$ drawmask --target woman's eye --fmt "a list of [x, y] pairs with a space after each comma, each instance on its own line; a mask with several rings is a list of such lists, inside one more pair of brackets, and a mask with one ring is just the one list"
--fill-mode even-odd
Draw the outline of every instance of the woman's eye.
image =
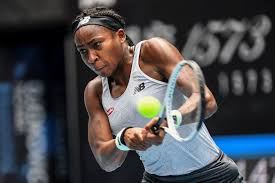
[[94, 48], [99, 49], [101, 46], [101, 42], [98, 42], [94, 43]]
[[87, 51], [85, 49], [81, 49], [79, 50], [80, 54], [85, 54]]

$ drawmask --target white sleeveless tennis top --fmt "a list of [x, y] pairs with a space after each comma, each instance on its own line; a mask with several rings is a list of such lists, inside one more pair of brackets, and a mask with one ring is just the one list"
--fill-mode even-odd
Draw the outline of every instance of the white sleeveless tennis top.
[[[174, 139], [167, 133], [161, 145], [151, 147], [145, 151], [137, 151], [146, 171], [151, 174], [155, 174], [160, 176], [171, 175], [179, 175], [189, 173], [200, 168], [201, 168], [215, 160], [219, 154], [219, 150], [210, 135], [205, 125], [203, 124], [202, 128], [197, 136], [189, 142], [179, 142]], [[126, 90], [120, 97], [114, 98], [111, 95], [108, 83], [108, 79], [106, 77], [102, 77], [102, 84], [103, 88], [102, 99], [103, 108], [108, 116], [113, 135], [115, 135], [123, 128], [128, 126], [137, 127], [143, 127], [150, 120], [143, 117], [136, 111], [136, 103], [139, 97], [148, 96], [153, 96], [157, 98], [161, 101], [163, 101], [167, 85], [167, 83], [151, 78], [142, 71], [139, 66], [139, 55], [142, 42], [141, 42], [136, 45], [135, 50], [130, 77]], [[174, 101], [174, 105], [178, 107], [183, 103], [185, 99], [182, 94], [178, 94]]]

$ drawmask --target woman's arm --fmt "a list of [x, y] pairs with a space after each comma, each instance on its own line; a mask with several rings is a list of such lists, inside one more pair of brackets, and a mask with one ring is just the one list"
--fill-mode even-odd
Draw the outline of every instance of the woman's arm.
[[[163, 80], [167, 81], [176, 65], [184, 58], [180, 53], [177, 48], [176, 48], [171, 44], [165, 40], [160, 38], [152, 38], [144, 43], [141, 54], [142, 61], [144, 65], [149, 65], [154, 68], [155, 71], [159, 73]], [[177, 80], [177, 86], [180, 88], [184, 95], [188, 97], [186, 101], [178, 110], [183, 114], [181, 115], [185, 115], [185, 119], [188, 119], [189, 114], [191, 116], [192, 112], [196, 110], [200, 97], [198, 89], [195, 85], [195, 77], [194, 79], [192, 69], [188, 66], [184, 66], [183, 71], [180, 75], [180, 79]], [[205, 119], [209, 117], [216, 112], [217, 108], [216, 101], [212, 93], [206, 85], [205, 86], [206, 107], [205, 111], [206, 111]]]
[[127, 156], [127, 152], [118, 150], [115, 144], [107, 116], [106, 115], [101, 104], [101, 98], [99, 94], [101, 93], [102, 87], [100, 78], [96, 78], [89, 82], [85, 89], [84, 96], [84, 100], [87, 112], [89, 116], [88, 127], [88, 138], [89, 144], [94, 156], [101, 168], [108, 172], [112, 171], [116, 169], [121, 166]]

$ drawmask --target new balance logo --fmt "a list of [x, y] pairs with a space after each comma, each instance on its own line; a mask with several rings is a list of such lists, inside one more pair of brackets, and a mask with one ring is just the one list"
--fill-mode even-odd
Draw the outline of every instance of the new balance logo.
[[134, 95], [138, 92], [142, 91], [145, 87], [145, 85], [146, 84], [143, 83], [139, 84], [139, 85], [135, 87], [134, 91]]

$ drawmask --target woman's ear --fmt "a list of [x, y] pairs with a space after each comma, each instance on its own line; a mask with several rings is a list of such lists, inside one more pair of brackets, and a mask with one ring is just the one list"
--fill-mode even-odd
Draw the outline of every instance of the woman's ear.
[[121, 29], [117, 30], [116, 34], [117, 34], [121, 42], [125, 42], [126, 40], [126, 34], [124, 30], [125, 29]]

